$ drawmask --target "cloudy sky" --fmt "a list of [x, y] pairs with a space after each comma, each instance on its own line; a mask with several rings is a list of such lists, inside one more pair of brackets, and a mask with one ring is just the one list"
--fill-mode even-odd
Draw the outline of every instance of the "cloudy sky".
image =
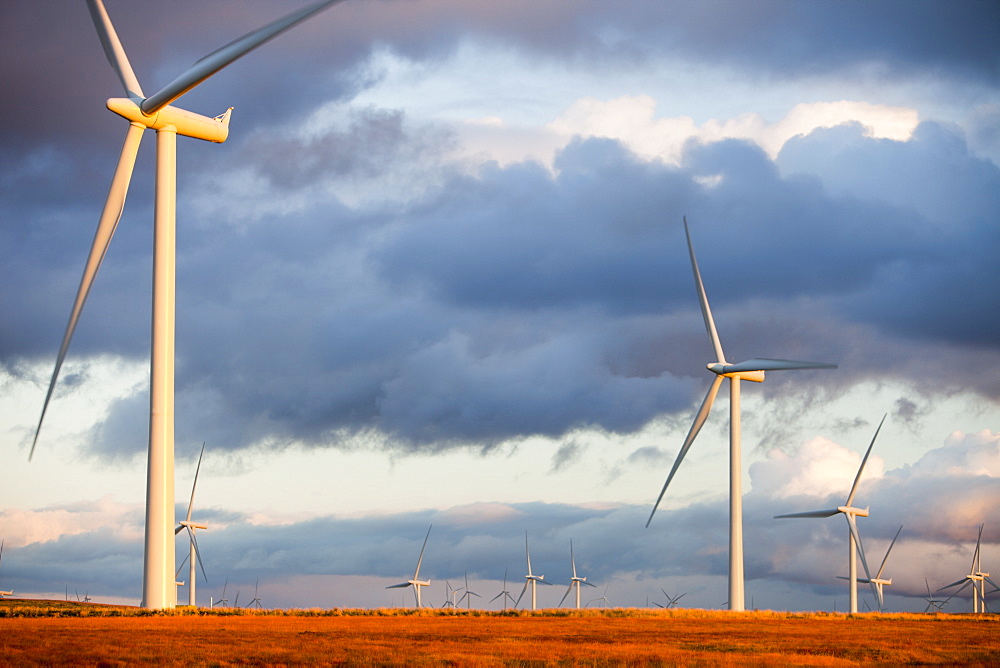
[[[727, 597], [728, 396], [721, 397], [648, 530], [642, 527], [712, 377], [704, 364], [714, 361], [695, 295], [681, 220], [686, 215], [729, 361], [766, 357], [830, 361], [839, 369], [775, 373], [743, 390], [747, 603], [762, 608], [845, 609], [846, 529], [843, 520], [773, 520], [772, 515], [841, 505], [879, 420], [888, 415], [855, 501], [872, 512], [858, 523], [874, 569], [900, 525], [904, 527], [886, 568], [890, 610], [923, 610], [925, 591], [964, 576], [983, 522], [983, 570], [1000, 569], [1000, 288], [995, 261], [1000, 244], [1000, 8], [990, 2], [502, 2], [347, 0], [227, 68], [176, 103], [207, 116], [235, 107], [228, 142], [178, 141], [177, 515], [184, 513], [199, 448], [207, 443], [195, 507], [208, 580], [198, 598], [248, 596], [258, 577], [265, 606], [378, 606], [411, 603], [407, 591], [383, 587], [410, 577], [427, 527], [433, 524], [422, 573], [434, 581], [426, 599], [438, 606], [464, 573], [484, 601], [523, 584], [525, 530], [535, 572], [563, 585], [539, 592], [541, 605], [556, 605], [568, 582], [570, 538], [579, 568], [615, 606], [665, 602], [661, 588], [697, 607], [720, 607]], [[139, 602], [147, 429], [153, 151], [151, 136], [142, 145], [124, 215], [80, 323], [32, 463], [26, 459], [52, 367], [126, 126], [103, 102], [122, 94], [81, 0], [0, 4], [0, 304], [0, 536], [5, 540], [0, 587], [34, 597], [89, 593], [95, 600]], [[209, 51], [304, 3], [219, 0], [158, 5], [106, 0], [141, 85], [153, 92]]]

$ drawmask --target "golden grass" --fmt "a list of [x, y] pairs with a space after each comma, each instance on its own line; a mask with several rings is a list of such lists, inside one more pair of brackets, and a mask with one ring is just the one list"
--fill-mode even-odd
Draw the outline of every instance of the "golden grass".
[[723, 665], [777, 666], [794, 665], [835, 666], [881, 664], [925, 664], [1000, 665], [1000, 617], [994, 615], [844, 614], [626, 609], [524, 612], [375, 610], [179, 610], [158, 614], [130, 607], [56, 602], [0, 601], [0, 662], [9, 665], [253, 665], [257, 666], [316, 665], [359, 666], [678, 666]]

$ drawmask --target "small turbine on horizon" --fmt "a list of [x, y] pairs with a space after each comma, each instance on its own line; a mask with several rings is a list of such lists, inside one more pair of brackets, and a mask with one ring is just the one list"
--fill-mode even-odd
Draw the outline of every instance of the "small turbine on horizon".
[[[892, 585], [892, 579], [883, 579], [882, 574], [886, 564], [889, 555], [903, 527], [901, 524], [889, 546], [878, 571], [874, 578], [869, 579], [865, 578], [859, 578], [858, 582], [864, 584], [873, 584], [877, 588], [878, 594], [878, 613], [884, 613], [884, 586]], [[838, 578], [847, 580], [848, 578], [839, 575]]]
[[431, 585], [431, 580], [423, 581], [419, 580], [419, 572], [427, 542], [432, 526], [430, 525], [421, 549], [413, 578], [403, 583], [387, 586], [385, 589], [413, 587], [417, 609], [421, 607], [421, 593], [420, 588]]
[[869, 508], [857, 508], [852, 505], [865, 467], [875, 442], [887, 416], [884, 415], [863, 458], [845, 504], [833, 509], [778, 515], [774, 518], [827, 518], [841, 513], [845, 516], [849, 529], [849, 613], [858, 613], [857, 590], [858, 577], [856, 556], [860, 555], [866, 578], [860, 581], [870, 584], [879, 606], [880, 611], [883, 607], [882, 588], [873, 583], [867, 564], [856, 522], [856, 516], [869, 517]]
[[646, 524], [647, 529], [657, 508], [680, 465], [707, 418], [724, 377], [730, 380], [730, 521], [729, 544], [729, 606], [731, 610], [744, 611], [744, 573], [742, 515], [742, 489], [740, 381], [764, 382], [766, 371], [801, 369], [836, 368], [834, 364], [816, 362], [755, 358], [734, 364], [727, 362], [716, 328], [700, 273], [685, 216], [683, 221], [696, 288], [705, 325], [717, 360], [706, 365], [715, 376], [655, 503]]
[[505, 572], [503, 580], [503, 586], [501, 592], [489, 601], [491, 603], [497, 599], [502, 597], [503, 610], [507, 609], [506, 607], [508, 600], [516, 605], [515, 599], [506, 588], [507, 584], [508, 569], [505, 568]]
[[980, 525], [978, 535], [976, 547], [974, 552], [969, 574], [957, 581], [940, 588], [938, 591], [961, 585], [949, 599], [967, 587], [972, 585], [972, 593], [973, 613], [988, 612], [985, 600], [985, 582], [989, 582], [995, 589], [1000, 589], [990, 578], [990, 573], [983, 572], [981, 568], [981, 541], [984, 525]]
[[566, 598], [573, 589], [576, 588], [575, 603], [576, 610], [581, 608], [581, 585], [591, 586], [596, 588], [596, 585], [588, 582], [586, 577], [578, 577], [574, 558], [572, 539], [570, 540], [572, 575], [569, 587], [560, 601], [558, 607], [561, 607]]
[[[189, 574], [189, 606], [196, 607], [196, 581], [197, 571], [195, 565], [195, 560], [201, 568], [206, 584], [208, 580], [201, 557], [195, 534], [197, 530], [208, 530], [207, 524], [192, 521], [192, 515], [195, 492], [206, 443], [203, 442], [192, 487], [191, 495], [185, 520], [180, 521], [175, 529], [175, 536], [185, 529], [187, 531], [189, 538], [189, 553], [185, 560], [189, 562], [190, 569]], [[183, 561], [174, 577], [178, 574], [184, 563]]]
[[528, 535], [526, 530], [525, 535], [526, 557], [528, 573], [524, 576], [526, 580], [521, 592], [512, 607], [516, 608], [530, 584], [531, 594], [531, 609], [536, 611], [536, 602], [537, 584], [550, 585], [552, 584], [544, 581], [544, 575], [535, 575], [532, 571], [530, 557], [530, 553], [528, 547]]
[[467, 570], [465, 576], [465, 583], [464, 592], [463, 596], [459, 599], [457, 603], [460, 604], [464, 599], [467, 603], [467, 609], [471, 609], [471, 597], [473, 596], [482, 598], [478, 593], [473, 592], [469, 587], [468, 583]]

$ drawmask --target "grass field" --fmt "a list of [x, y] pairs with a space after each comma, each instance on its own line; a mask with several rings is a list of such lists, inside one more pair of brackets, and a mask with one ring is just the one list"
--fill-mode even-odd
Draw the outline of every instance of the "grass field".
[[736, 613], [694, 610], [649, 610], [625, 609], [497, 613], [386, 610], [192, 611], [182, 609], [169, 613], [152, 613], [135, 608], [67, 602], [0, 600], [0, 663], [7, 665], [245, 665], [512, 666], [803, 665], [827, 666], [905, 664], [1000, 665], [1000, 615], [883, 615], [801, 614], [766, 612]]

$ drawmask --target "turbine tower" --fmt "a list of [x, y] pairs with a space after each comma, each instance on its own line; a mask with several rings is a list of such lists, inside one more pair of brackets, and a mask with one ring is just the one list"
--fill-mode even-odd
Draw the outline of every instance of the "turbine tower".
[[575, 562], [573, 551], [572, 538], [570, 541], [572, 573], [573, 573], [569, 587], [560, 601], [559, 607], [561, 607], [566, 598], [573, 589], [576, 588], [575, 600], [576, 608], [580, 610], [581, 596], [581, 585], [591, 586], [596, 588], [596, 585], [588, 582], [586, 577], [578, 577]]
[[419, 572], [427, 542], [432, 526], [430, 525], [421, 549], [413, 578], [403, 583], [387, 586], [386, 589], [395, 588], [400, 588], [413, 587], [417, 609], [421, 607], [421, 596], [420, 587], [430, 586], [430, 580], [423, 581], [419, 580]]
[[186, 516], [185, 520], [180, 521], [175, 529], [175, 535], [179, 534], [182, 530], [186, 530], [190, 538], [189, 549], [189, 606], [196, 607], [196, 573], [195, 560], [200, 565], [206, 584], [208, 580], [201, 557], [195, 534], [197, 530], [208, 530], [207, 524], [194, 522], [192, 518], [193, 504], [198, 477], [205, 447], [204, 443], [199, 457]]
[[[13, 596], [13, 589], [9, 590], [4, 590], [0, 591], [0, 598], [8, 597]], [[4, 540], [0, 540], [0, 562], [2, 562], [2, 556]], [[67, 588], [67, 598], [68, 596], [68, 586]]]
[[883, 605], [881, 590], [872, 580], [866, 561], [856, 523], [856, 516], [869, 517], [869, 508], [857, 508], [852, 505], [855, 496], [867, 461], [882, 426], [887, 416], [884, 415], [863, 458], [848, 497], [844, 505], [833, 509], [822, 510], [780, 515], [774, 518], [822, 518], [831, 517], [838, 514], [843, 514], [847, 521], [849, 529], [849, 591], [850, 613], [857, 613], [857, 582], [858, 584], [856, 555], [860, 554], [866, 577], [863, 581], [870, 584], [881, 609]]
[[149, 440], [148, 457], [142, 608], [164, 609], [176, 606], [174, 581], [174, 547], [170, 531], [174, 524], [174, 356], [175, 296], [176, 135], [220, 143], [227, 139], [231, 109], [212, 119], [171, 105], [171, 103], [235, 60], [337, 1], [323, 0], [292, 13], [238, 39], [204, 57], [160, 91], [147, 97], [143, 92], [101, 0], [88, 0], [88, 6], [106, 55], [125, 90], [126, 97], [108, 99], [107, 108], [130, 122], [56, 361], [29, 456], [30, 461], [38, 441], [40, 430], [73, 334], [85, 302], [121, 216], [141, 137], [146, 129], [155, 130], [157, 147], [155, 189]]
[[702, 404], [654, 505], [646, 525], [648, 527], [671, 481], [709, 414], [723, 379], [728, 378], [730, 382], [730, 521], [729, 544], [729, 606], [731, 610], [744, 611], [744, 573], [742, 519], [742, 491], [740, 381], [764, 382], [766, 371], [798, 369], [837, 368], [834, 364], [814, 362], [756, 358], [733, 364], [726, 360], [712, 315], [698, 266], [685, 216], [683, 221], [696, 289], [707, 331], [715, 353], [716, 361], [708, 364], [707, 368], [716, 375]]
[[537, 597], [536, 599], [537, 589], [537, 584], [549, 585], [552, 584], [544, 581], [544, 575], [535, 575], [532, 571], [528, 546], [528, 535], [526, 530], [525, 535], [527, 569], [526, 580], [521, 592], [515, 602], [513, 607], [516, 608], [530, 584], [531, 594], [531, 609], [536, 611]]

